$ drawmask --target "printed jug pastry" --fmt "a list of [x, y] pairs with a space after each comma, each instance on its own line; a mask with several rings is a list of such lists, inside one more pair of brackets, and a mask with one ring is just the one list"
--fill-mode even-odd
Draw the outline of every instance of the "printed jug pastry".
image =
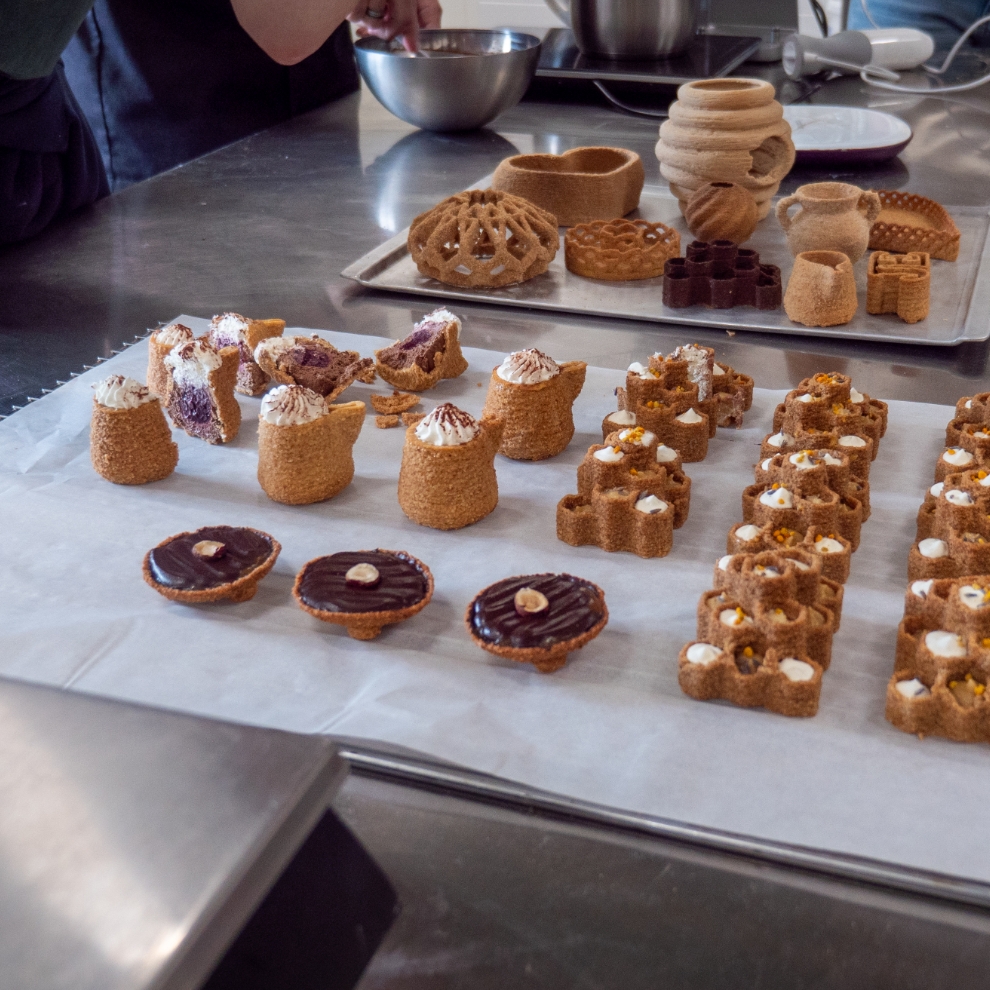
[[[881, 212], [881, 202], [876, 192], [863, 190], [851, 184], [839, 182], [820, 182], [800, 186], [795, 193], [779, 201], [776, 208], [776, 216], [787, 236], [788, 246], [794, 256], [811, 251], [831, 251], [845, 254], [854, 265], [865, 253], [869, 242], [871, 226]], [[792, 217], [787, 211], [796, 204], [801, 208]]]

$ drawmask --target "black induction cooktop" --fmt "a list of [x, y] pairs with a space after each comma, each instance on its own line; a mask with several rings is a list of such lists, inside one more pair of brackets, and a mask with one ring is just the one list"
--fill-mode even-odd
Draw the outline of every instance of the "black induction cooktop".
[[651, 61], [626, 61], [582, 54], [578, 49], [572, 32], [564, 28], [553, 28], [544, 38], [536, 75], [544, 78], [593, 80], [678, 85], [693, 80], [727, 75], [756, 51], [762, 40], [757, 37], [698, 35], [689, 49], [675, 56]]

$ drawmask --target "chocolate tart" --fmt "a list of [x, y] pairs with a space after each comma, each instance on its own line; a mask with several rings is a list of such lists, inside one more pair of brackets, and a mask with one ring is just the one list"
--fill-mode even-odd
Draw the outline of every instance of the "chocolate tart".
[[[321, 621], [344, 626], [351, 637], [360, 640], [374, 639], [380, 634], [384, 626], [404, 621], [422, 610], [431, 600], [434, 589], [434, 580], [429, 568], [406, 551], [377, 550], [347, 551], [315, 558], [306, 563], [296, 577], [293, 594], [302, 609]], [[378, 579], [368, 584], [356, 584], [346, 578], [348, 574], [358, 564], [370, 564], [378, 571]]]
[[[272, 569], [281, 549], [281, 545], [268, 534], [250, 527], [209, 526], [169, 537], [146, 554], [143, 563], [143, 577], [150, 586], [169, 599], [186, 603], [214, 602], [225, 599], [235, 602], [247, 601], [256, 594], [258, 582]], [[224, 549], [211, 558], [203, 556], [193, 550], [201, 542], [221, 543]]]
[[[522, 663], [531, 663], [542, 673], [549, 673], [564, 667], [568, 653], [581, 647], [598, 635], [608, 622], [608, 614], [603, 590], [587, 580], [567, 574], [544, 573], [510, 577], [486, 587], [470, 603], [464, 616], [472, 640], [481, 648], [500, 657]], [[538, 592], [547, 599], [547, 607], [539, 614], [520, 614], [515, 605], [516, 594], [524, 589]]]

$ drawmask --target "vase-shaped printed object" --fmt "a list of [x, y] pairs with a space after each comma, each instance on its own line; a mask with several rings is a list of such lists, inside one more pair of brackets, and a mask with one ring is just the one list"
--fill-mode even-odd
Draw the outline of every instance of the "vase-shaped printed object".
[[684, 84], [678, 90], [678, 98], [669, 108], [669, 119], [662, 124], [656, 151], [661, 173], [678, 199], [683, 213], [692, 193], [707, 183], [717, 181], [734, 182], [750, 192], [756, 201], [759, 220], [766, 216], [781, 181], [792, 168], [795, 158], [790, 126], [783, 117], [783, 107], [775, 99], [774, 87], [765, 81], [743, 78], [700, 80]]
[[759, 220], [757, 204], [750, 192], [734, 182], [719, 181], [707, 183], [698, 188], [692, 195], [683, 211], [685, 221], [697, 240], [707, 242], [726, 239], [740, 245], [751, 237]]
[[827, 327], [848, 323], [856, 313], [858, 303], [855, 280], [850, 259], [838, 251], [810, 251], [797, 255], [784, 297], [784, 307], [788, 317], [795, 322], [814, 327]]
[[[840, 182], [820, 182], [801, 186], [791, 195], [779, 201], [776, 208], [776, 215], [787, 236], [788, 245], [793, 255], [809, 251], [837, 251], [843, 253], [855, 264], [865, 253], [869, 242], [871, 226], [881, 211], [881, 200], [876, 192], [863, 190], [852, 184]], [[801, 207], [792, 217], [788, 211], [796, 204]]]

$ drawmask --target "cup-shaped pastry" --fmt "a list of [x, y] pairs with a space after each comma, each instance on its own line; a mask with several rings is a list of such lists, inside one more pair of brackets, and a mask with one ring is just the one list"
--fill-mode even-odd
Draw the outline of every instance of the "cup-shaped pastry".
[[168, 397], [170, 377], [170, 371], [163, 360], [175, 346], [192, 341], [194, 337], [193, 330], [181, 324], [173, 323], [158, 328], [149, 336], [147, 382], [150, 391], [163, 399]]
[[494, 461], [502, 437], [503, 425], [502, 420], [484, 417], [480, 422], [450, 403], [443, 403], [417, 424], [407, 429], [398, 486], [398, 500], [403, 512], [416, 523], [440, 530], [458, 529], [478, 521], [489, 514], [497, 505], [498, 492]]
[[269, 381], [269, 374], [257, 364], [254, 358], [254, 351], [263, 340], [282, 336], [286, 321], [279, 319], [249, 320], [239, 314], [228, 312], [213, 317], [206, 337], [217, 350], [230, 346], [238, 347], [240, 355], [236, 391], [249, 395], [258, 395], [264, 391]]
[[190, 435], [214, 444], [229, 442], [236, 437], [241, 421], [241, 410], [234, 395], [239, 363], [239, 350], [235, 347], [227, 347], [218, 351], [205, 340], [194, 340], [177, 345], [165, 356], [164, 363], [170, 374], [166, 403], [167, 409], [175, 425], [183, 429]]
[[785, 311], [792, 321], [814, 327], [826, 327], [848, 323], [857, 311], [857, 295], [855, 279], [850, 259], [841, 252], [823, 250], [798, 253], [783, 299]]
[[535, 349], [527, 349], [509, 354], [500, 366], [492, 371], [483, 415], [503, 419], [504, 427], [499, 452], [510, 458], [520, 460], [540, 460], [555, 456], [564, 450], [574, 434], [572, 406], [583, 386], [586, 370], [585, 362], [566, 362], [559, 365], [550, 357]]
[[163, 479], [173, 472], [178, 460], [178, 448], [171, 438], [171, 432], [158, 399], [147, 387], [132, 379], [119, 375], [113, 375], [95, 386], [91, 430], [91, 457], [94, 468], [105, 479], [118, 484], [142, 484]]
[[336, 495], [352, 480], [354, 473], [352, 449], [364, 422], [365, 404], [359, 401], [330, 405], [317, 393], [298, 385], [283, 385], [274, 389], [263, 399], [259, 416], [258, 459], [258, 480], [267, 495], [275, 501], [287, 504], [309, 504], [326, 500]]

